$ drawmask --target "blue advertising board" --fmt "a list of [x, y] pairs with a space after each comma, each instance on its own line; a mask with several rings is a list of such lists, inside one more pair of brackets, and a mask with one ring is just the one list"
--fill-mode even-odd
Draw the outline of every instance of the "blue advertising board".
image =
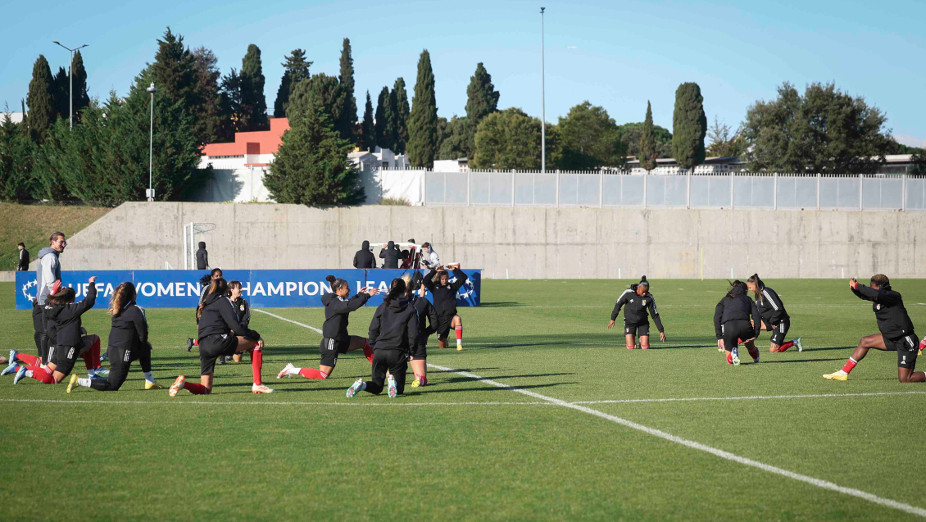
[[[366, 286], [378, 288], [382, 292], [368, 300], [368, 307], [380, 304], [392, 280], [415, 270], [385, 269], [348, 269], [344, 270], [223, 270], [224, 279], [241, 281], [244, 296], [253, 307], [322, 307], [321, 297], [332, 289], [324, 277], [330, 275], [350, 281], [352, 294]], [[125, 271], [62, 271], [62, 285], [75, 288], [78, 302], [86, 294], [91, 276], [97, 276], [96, 284], [98, 296], [95, 308], [107, 308], [110, 296], [120, 283], [130, 281], [135, 284], [138, 296], [136, 301], [141, 307], [156, 308], [196, 308], [201, 290], [199, 279], [209, 271], [167, 270], [129, 270]], [[31, 309], [37, 285], [34, 271], [16, 272], [16, 309]], [[458, 291], [457, 306], [480, 306], [481, 270], [464, 270], [469, 279]], [[451, 272], [451, 281], [455, 280]]]

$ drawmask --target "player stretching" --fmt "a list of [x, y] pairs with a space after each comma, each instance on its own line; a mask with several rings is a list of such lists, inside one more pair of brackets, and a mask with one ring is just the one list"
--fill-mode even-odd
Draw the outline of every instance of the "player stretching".
[[641, 348], [645, 350], [649, 349], [649, 326], [648, 316], [652, 316], [659, 332], [661, 341], [666, 342], [666, 335], [652, 295], [649, 291], [649, 284], [644, 275], [638, 284], [632, 284], [629, 289], [624, 291], [616, 303], [611, 315], [611, 319], [608, 325], [609, 329], [613, 327], [622, 307], [627, 306], [624, 310], [624, 318], [626, 349], [634, 349], [636, 345], [635, 336], [639, 335]]
[[[746, 284], [749, 290], [755, 294], [755, 301], [762, 319], [762, 330], [772, 331], [770, 342], [770, 353], [783, 352], [793, 346], [797, 346], [799, 352], [803, 350], [800, 336], [787, 342], [783, 342], [790, 327], [790, 318], [778, 294], [772, 289], [766, 286], [756, 273], [747, 279]], [[747, 346], [751, 343], [754, 347], [754, 342], [750, 341]]]
[[[738, 344], [742, 339], [745, 344], [755, 339], [758, 335], [761, 324], [761, 319], [755, 302], [746, 295], [746, 284], [737, 280], [731, 284], [731, 288], [723, 299], [716, 305], [714, 319], [715, 330], [718, 346], [726, 352], [727, 363], [737, 366], [741, 363], [738, 354]], [[750, 350], [748, 343], [747, 348], [755, 364], [759, 362], [759, 350], [753, 346]]]
[[878, 327], [881, 333], [862, 337], [853, 353], [841, 370], [822, 376], [829, 380], [846, 381], [849, 374], [866, 355], [871, 348], [888, 351], [896, 351], [898, 362], [898, 378], [901, 383], [926, 381], [926, 373], [914, 371], [917, 355], [917, 337], [912, 323], [902, 302], [901, 294], [891, 289], [888, 277], [883, 274], [875, 274], [870, 281], [870, 287], [859, 284], [855, 278], [850, 279], [849, 287], [855, 295], [864, 300], [872, 301]]
[[[434, 306], [437, 311], [439, 319], [437, 331], [439, 348], [446, 348], [446, 342], [451, 328], [455, 329], [457, 351], [462, 351], [462, 321], [457, 312], [456, 302], [458, 290], [467, 280], [467, 275], [460, 270], [459, 265], [456, 265], [452, 268], [456, 278], [452, 285], [449, 281], [449, 275], [440, 266], [431, 270], [425, 277], [423, 282], [428, 290], [433, 294]], [[435, 284], [434, 278], [437, 273], [440, 281]]]

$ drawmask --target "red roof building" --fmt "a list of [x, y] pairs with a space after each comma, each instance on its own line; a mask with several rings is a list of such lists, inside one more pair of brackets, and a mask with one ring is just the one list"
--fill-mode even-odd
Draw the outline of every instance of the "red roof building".
[[266, 158], [257, 158], [261, 155], [275, 155], [282, 142], [282, 136], [289, 128], [288, 118], [269, 118], [270, 130], [266, 131], [240, 132], [235, 133], [235, 142], [213, 143], [205, 145], [202, 155], [210, 159], [233, 158], [245, 158], [244, 166], [267, 166]]

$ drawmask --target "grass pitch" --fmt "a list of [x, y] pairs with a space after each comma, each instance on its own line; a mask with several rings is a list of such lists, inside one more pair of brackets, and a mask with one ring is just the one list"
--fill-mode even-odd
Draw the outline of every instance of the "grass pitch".
[[[805, 352], [767, 353], [768, 332], [761, 335], [762, 363], [730, 367], [717, 351], [711, 322], [714, 305], [727, 289], [724, 281], [653, 280], [653, 289], [667, 331], [668, 343], [652, 342], [653, 351], [625, 350], [622, 329], [605, 329], [615, 299], [629, 281], [485, 281], [481, 309], [462, 309], [465, 351], [438, 350], [432, 336], [428, 362], [454, 371], [430, 371], [431, 385], [395, 399], [363, 393], [346, 400], [343, 392], [358, 376], [369, 377], [369, 363], [359, 355], [346, 354], [329, 380], [274, 379], [285, 363], [317, 367], [319, 333], [257, 312], [251, 325], [265, 337], [264, 378], [278, 393], [260, 396], [249, 394], [250, 364], [218, 366], [213, 395], [168, 397], [167, 391], [145, 391], [137, 362], [121, 392], [102, 393], [80, 388], [68, 396], [63, 385], [43, 385], [28, 379], [13, 387], [11, 376], [0, 377], [0, 481], [9, 495], [0, 507], [0, 518], [167, 519], [397, 518], [402, 519], [858, 519], [897, 520], [918, 518], [915, 514], [760, 469], [627, 426], [632, 423], [760, 463], [917, 508], [926, 508], [923, 479], [926, 385], [902, 385], [896, 381], [896, 354], [872, 351], [844, 383], [826, 381], [820, 376], [840, 368], [860, 336], [878, 332], [870, 305], [852, 296], [843, 280], [768, 280], [785, 302], [792, 319], [792, 333], [803, 337]], [[182, 346], [194, 329], [191, 310], [150, 309], [155, 375], [166, 387], [178, 373], [198, 378], [199, 357]], [[34, 352], [30, 311], [13, 311], [12, 284], [0, 284], [0, 348]], [[926, 334], [926, 280], [895, 281], [915, 324]], [[268, 309], [290, 320], [320, 328], [322, 309]], [[109, 322], [104, 310], [85, 315], [87, 329], [108, 338]], [[352, 315], [350, 331], [363, 336], [374, 309], [365, 307]]]

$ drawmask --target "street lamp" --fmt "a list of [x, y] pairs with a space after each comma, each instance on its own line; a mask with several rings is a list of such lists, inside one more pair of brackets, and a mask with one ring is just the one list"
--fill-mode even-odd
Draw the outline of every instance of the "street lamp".
[[150, 92], [150, 117], [149, 140], [149, 187], [146, 193], [147, 199], [149, 202], [153, 202], [155, 194], [152, 183], [153, 179], [153, 102], [154, 94], [157, 90], [153, 82], [151, 82], [150, 86], [146, 89], [149, 94]]
[[545, 151], [545, 83], [544, 60], [544, 15], [545, 7], [540, 7], [541, 21], [541, 51], [542, 85], [542, 166], [541, 172], [545, 173], [546, 158]]
[[70, 61], [68, 71], [70, 88], [69, 101], [69, 128], [73, 129], [73, 89], [72, 68], [74, 56], [74, 52], [80, 49], [88, 46], [88, 44], [84, 44], [74, 49], [69, 48], [57, 41], [52, 42], [69, 51], [70, 53]]

